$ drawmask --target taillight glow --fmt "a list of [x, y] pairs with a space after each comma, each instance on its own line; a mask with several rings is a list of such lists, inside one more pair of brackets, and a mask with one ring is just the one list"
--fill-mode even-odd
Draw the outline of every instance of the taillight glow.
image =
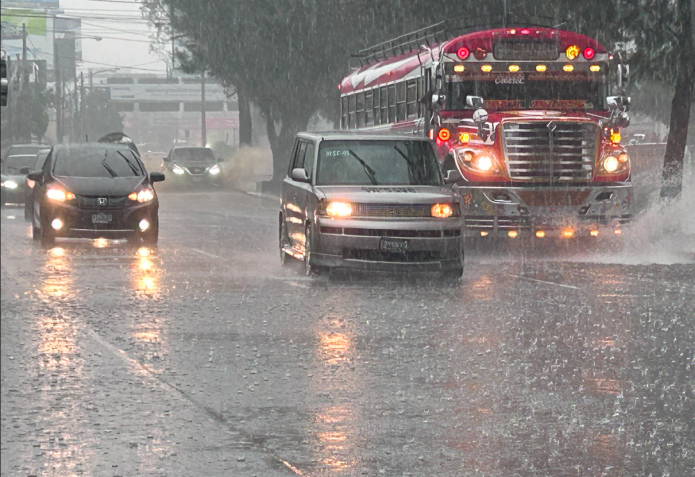
[[443, 128], [439, 130], [438, 135], [437, 137], [442, 141], [448, 141], [450, 138], [450, 132], [448, 129], [444, 128]]
[[528, 35], [530, 34], [530, 30], [528, 29], [522, 29], [521, 32], [522, 35]]
[[566, 56], [569, 60], [573, 60], [577, 58], [580, 53], [580, 48], [576, 45], [572, 45], [568, 46], [565, 52]]
[[466, 47], [464, 46], [459, 48], [457, 52], [457, 56], [462, 60], [464, 60], [468, 58], [470, 54], [470, 50]]
[[588, 47], [584, 49], [583, 54], [584, 58], [588, 60], [589, 60], [593, 59], [595, 55], [595, 51], [593, 48], [589, 47]]

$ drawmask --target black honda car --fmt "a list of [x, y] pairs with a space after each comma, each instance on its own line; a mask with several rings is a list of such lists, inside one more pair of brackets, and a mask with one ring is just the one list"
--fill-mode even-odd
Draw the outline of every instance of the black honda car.
[[40, 239], [44, 245], [52, 245], [57, 237], [94, 238], [127, 238], [132, 241], [155, 245], [158, 240], [158, 199], [152, 183], [164, 180], [164, 174], [157, 172], [148, 173], [137, 155], [125, 144], [88, 143], [56, 146], [51, 150], [41, 170], [29, 173], [28, 179], [34, 181], [32, 226], [34, 239]]
[[222, 181], [222, 172], [221, 167], [212, 150], [206, 147], [174, 147], [163, 160], [163, 168], [164, 172], [169, 173], [172, 180], [177, 183], [191, 183], [198, 182], [219, 185]]

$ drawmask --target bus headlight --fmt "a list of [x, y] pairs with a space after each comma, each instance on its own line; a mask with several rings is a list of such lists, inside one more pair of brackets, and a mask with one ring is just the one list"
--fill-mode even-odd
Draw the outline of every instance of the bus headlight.
[[489, 173], [497, 173], [500, 169], [496, 160], [490, 153], [484, 151], [479, 153], [469, 150], [459, 150], [457, 153], [459, 161], [464, 166], [476, 172]]
[[602, 162], [603, 169], [607, 172], [611, 173], [617, 171], [619, 166], [619, 162], [617, 158], [614, 156], [610, 155], [606, 157], [605, 157]]

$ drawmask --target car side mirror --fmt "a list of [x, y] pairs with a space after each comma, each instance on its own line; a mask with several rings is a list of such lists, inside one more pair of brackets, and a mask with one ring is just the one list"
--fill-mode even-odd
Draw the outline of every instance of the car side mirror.
[[157, 182], [161, 182], [165, 180], [165, 176], [163, 173], [159, 172], [151, 172], [150, 175], [150, 182], [152, 183]]
[[23, 167], [21, 168], [20, 169], [20, 174], [24, 175], [28, 175], [31, 171], [29, 167]]
[[302, 182], [309, 183], [310, 181], [306, 173], [306, 170], [302, 168], [295, 168], [292, 170], [291, 177], [292, 179], [298, 182]]
[[445, 183], [448, 184], [453, 184], [463, 179], [463, 178], [461, 174], [458, 170], [448, 170], [444, 179]]
[[34, 171], [27, 174], [27, 179], [35, 182], [41, 184], [44, 182], [44, 176], [43, 171]]
[[164, 156], [163, 158], [163, 162], [167, 163], [171, 162], [171, 160], [168, 156]]

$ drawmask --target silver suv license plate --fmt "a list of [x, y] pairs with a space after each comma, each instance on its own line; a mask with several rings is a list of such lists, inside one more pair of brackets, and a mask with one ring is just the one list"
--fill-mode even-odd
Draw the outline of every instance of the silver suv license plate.
[[400, 253], [406, 253], [408, 248], [408, 241], [404, 240], [381, 238], [380, 243], [380, 250], [385, 252]]
[[112, 220], [112, 214], [109, 214], [99, 213], [97, 214], [92, 214], [92, 222], [95, 224], [106, 224], [111, 222]]

